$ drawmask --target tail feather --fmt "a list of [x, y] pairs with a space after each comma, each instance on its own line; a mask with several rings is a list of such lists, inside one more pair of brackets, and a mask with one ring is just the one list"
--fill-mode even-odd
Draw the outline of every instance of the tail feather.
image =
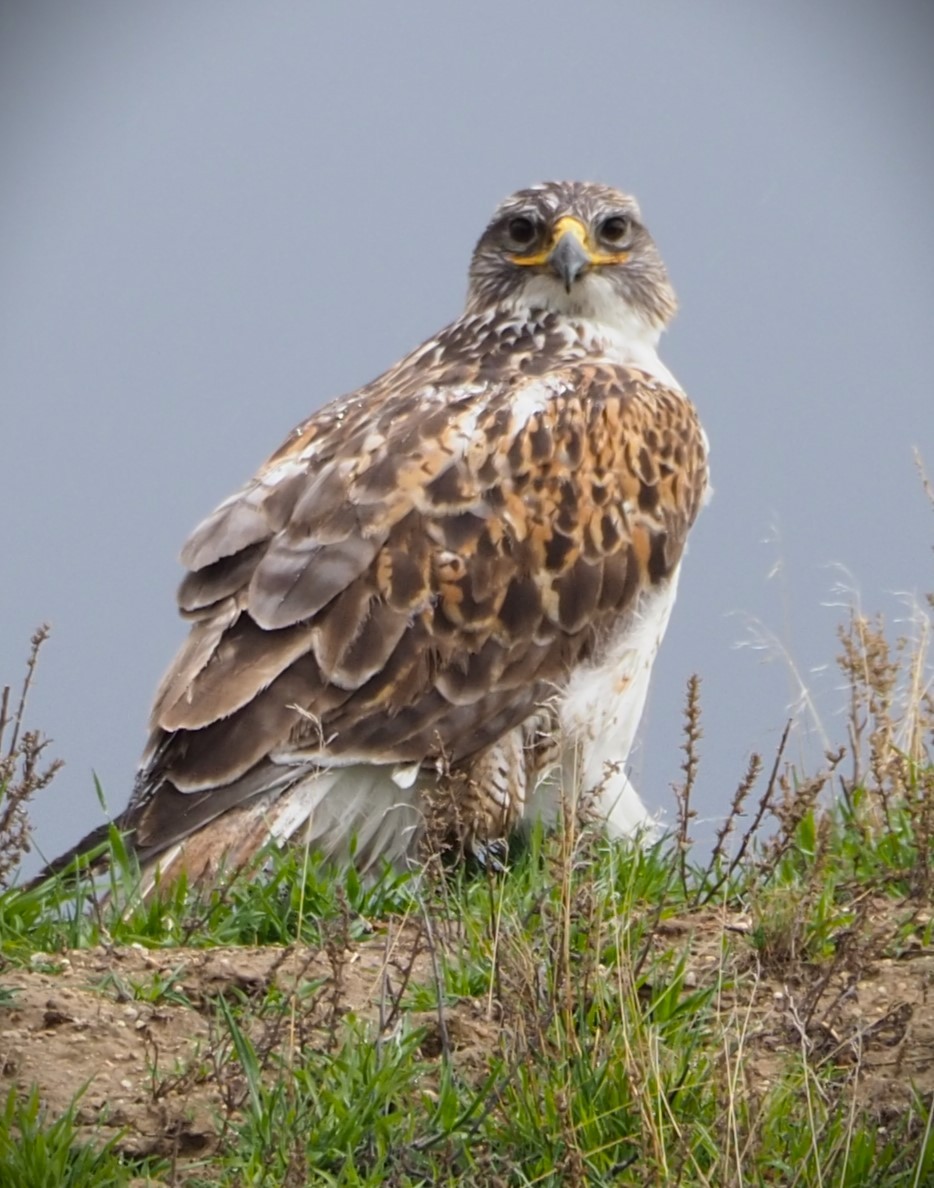
[[392, 778], [392, 768], [357, 765], [344, 768], [320, 769], [304, 775], [287, 786], [270, 789], [233, 808], [170, 845], [138, 850], [144, 895], [149, 894], [158, 881], [173, 881], [184, 873], [190, 884], [205, 884], [237, 872], [249, 864], [270, 840], [282, 845], [300, 840], [336, 863], [353, 862], [364, 874], [382, 860], [403, 868], [418, 846], [422, 822], [417, 806], [418, 788], [401, 790]]
[[[24, 885], [27, 890], [32, 889], [46, 881], [64, 873], [82, 856], [97, 850], [107, 842], [112, 828], [121, 829], [121, 817], [112, 823], [106, 823], [97, 827], [84, 836], [81, 840], [66, 851], [44, 866], [40, 872]], [[101, 872], [106, 866], [108, 855], [104, 853], [90, 863], [90, 869]]]

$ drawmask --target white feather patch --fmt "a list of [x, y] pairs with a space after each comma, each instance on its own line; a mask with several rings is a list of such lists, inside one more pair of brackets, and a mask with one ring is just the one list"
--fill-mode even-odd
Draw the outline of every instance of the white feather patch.
[[[567, 745], [563, 777], [566, 782], [572, 774], [582, 791], [596, 792], [602, 812], [612, 833], [629, 834], [653, 820], [626, 776], [625, 766], [634, 742], [647, 696], [652, 667], [668, 623], [677, 592], [678, 572], [677, 568], [668, 582], [657, 591], [644, 595], [634, 615], [622, 623], [598, 662], [582, 666], [573, 673], [559, 708], [559, 718]], [[568, 773], [569, 755], [577, 770]]]

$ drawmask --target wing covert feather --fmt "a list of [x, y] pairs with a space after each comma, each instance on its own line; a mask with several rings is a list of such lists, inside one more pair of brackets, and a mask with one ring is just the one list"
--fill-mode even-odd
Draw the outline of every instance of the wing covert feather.
[[608, 364], [580, 365], [545, 376], [389, 393], [379, 405], [352, 396], [306, 421], [240, 494], [228, 500], [194, 532], [182, 556], [191, 570], [179, 589], [180, 606], [200, 619], [156, 698], [153, 765], [180, 790], [192, 791], [237, 780], [269, 754], [387, 762], [473, 754], [525, 719], [576, 663], [590, 655], [604, 628], [633, 606], [645, 585], [664, 581], [677, 565], [706, 488], [706, 449], [693, 408], [681, 392], [644, 373]]

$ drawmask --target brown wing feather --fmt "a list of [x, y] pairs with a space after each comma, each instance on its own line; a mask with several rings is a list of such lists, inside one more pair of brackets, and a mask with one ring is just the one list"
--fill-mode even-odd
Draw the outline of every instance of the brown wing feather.
[[[387, 402], [376, 418], [333, 418], [317, 436], [305, 425], [240, 496], [251, 512], [243, 517], [232, 500], [195, 533], [185, 555], [205, 564], [182, 583], [182, 604], [190, 608], [198, 576], [199, 635], [210, 635], [214, 626], [205, 603], [213, 568], [223, 559], [213, 648], [188, 644], [157, 697], [154, 719], [161, 768], [182, 788], [227, 784], [272, 751], [291, 747], [303, 755], [384, 762], [472, 754], [524, 719], [574, 663], [590, 653], [604, 623], [624, 612], [645, 585], [663, 580], [677, 564], [706, 483], [705, 451], [695, 413], [685, 397], [644, 373], [594, 364], [550, 377], [485, 386], [452, 401], [434, 390], [422, 401]], [[291, 488], [292, 517], [282, 525], [277, 477]], [[543, 398], [521, 422], [511, 410], [529, 400], [532, 384]], [[272, 503], [264, 549], [255, 528]], [[241, 581], [231, 622], [231, 575]]]

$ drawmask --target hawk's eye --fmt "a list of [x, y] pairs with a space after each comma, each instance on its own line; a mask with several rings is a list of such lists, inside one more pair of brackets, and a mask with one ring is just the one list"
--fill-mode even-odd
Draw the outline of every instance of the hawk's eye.
[[526, 248], [532, 245], [537, 239], [539, 235], [539, 228], [535, 221], [529, 217], [520, 215], [510, 219], [507, 225], [508, 236], [513, 246], [519, 248]]
[[628, 239], [632, 228], [631, 220], [627, 217], [622, 215], [613, 215], [604, 219], [599, 226], [599, 234], [601, 239], [610, 244], [621, 245]]

